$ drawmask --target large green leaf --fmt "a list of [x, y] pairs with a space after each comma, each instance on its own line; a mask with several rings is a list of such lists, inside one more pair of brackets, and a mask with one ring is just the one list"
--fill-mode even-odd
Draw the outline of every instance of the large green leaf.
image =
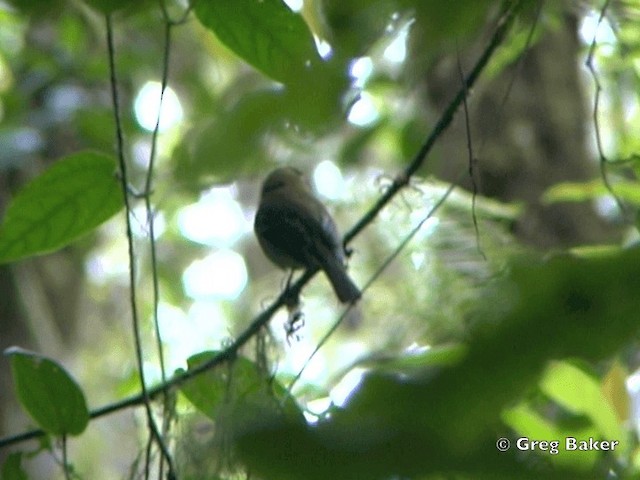
[[300, 81], [300, 76], [309, 71], [316, 63], [319, 58], [312, 35], [302, 17], [294, 12], [281, 0], [200, 0], [195, 3], [195, 14], [203, 25], [215, 33], [220, 40], [235, 53], [256, 68], [272, 78], [286, 84]]
[[115, 163], [112, 157], [100, 153], [87, 151], [68, 156], [58, 161], [54, 165], [23, 188], [8, 206], [3, 224], [0, 228], [0, 264], [35, 255], [49, 252], [60, 248], [92, 230], [112, 216], [122, 208], [123, 203], [122, 196], [115, 174]]
[[[185, 397], [202, 413], [213, 420], [217, 417], [220, 408], [223, 402], [226, 389], [228, 371], [222, 373], [216, 370], [211, 370], [200, 375], [182, 384], [180, 388]], [[215, 351], [206, 351], [193, 355], [187, 359], [188, 368], [192, 369], [213, 358], [219, 353]], [[186, 372], [182, 369], [178, 369], [175, 374], [180, 375]]]
[[[541, 389], [556, 402], [573, 413], [587, 415], [597, 429], [602, 438], [619, 439], [625, 438], [624, 431], [618, 421], [614, 408], [605, 397], [598, 379], [589, 375], [576, 366], [566, 362], [553, 362], [547, 370], [541, 382]], [[627, 445], [621, 445], [620, 450], [626, 449]]]
[[[285, 388], [275, 380], [266, 378], [255, 363], [244, 357], [237, 357], [230, 364], [220, 365], [181, 384], [181, 391], [198, 410], [214, 421], [223, 422], [227, 432], [236, 435], [249, 433], [253, 429], [262, 426], [261, 417], [266, 409], [274, 417], [302, 422], [302, 415], [294, 399], [286, 394]], [[189, 369], [195, 368], [218, 355], [217, 351], [206, 351], [191, 356], [187, 361]], [[185, 372], [178, 370], [178, 375]]]
[[[505, 422], [517, 432], [517, 438], [527, 438], [526, 448], [530, 448], [529, 452], [548, 453], [550, 461], [559, 467], [570, 468], [584, 472], [593, 468], [600, 455], [599, 451], [566, 451], [566, 437], [581, 439], [592, 437], [599, 438], [599, 431], [590, 424], [581, 424], [568, 428], [564, 428], [551, 421], [527, 405], [522, 404], [506, 411], [503, 416]], [[538, 440], [550, 442], [546, 450], [542, 450], [539, 446], [531, 446], [531, 442]], [[515, 443], [511, 448], [519, 448]], [[514, 437], [514, 442], [519, 441]], [[551, 442], [557, 442], [553, 446]]]
[[5, 351], [11, 360], [11, 365], [16, 391], [21, 404], [41, 428], [49, 433], [56, 435], [77, 435], [83, 432], [89, 422], [89, 415], [84, 393], [76, 382], [64, 368], [55, 361], [31, 352], [16, 348], [12, 348]]

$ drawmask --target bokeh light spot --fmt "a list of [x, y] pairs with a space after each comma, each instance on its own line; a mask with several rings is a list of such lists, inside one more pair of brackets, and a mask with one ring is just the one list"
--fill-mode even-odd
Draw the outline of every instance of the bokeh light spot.
[[[161, 85], [158, 81], [150, 81], [145, 83], [136, 96], [134, 104], [134, 109], [135, 117], [140, 126], [148, 131], [153, 131], [156, 125], [159, 109]], [[176, 126], [183, 118], [183, 109], [179, 99], [174, 90], [167, 86], [165, 90], [162, 102], [162, 111], [159, 124], [159, 131], [165, 131], [170, 128]]]

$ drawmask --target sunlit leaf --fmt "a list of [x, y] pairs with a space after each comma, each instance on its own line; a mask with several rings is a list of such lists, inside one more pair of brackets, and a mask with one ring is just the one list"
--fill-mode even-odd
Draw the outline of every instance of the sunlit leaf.
[[[579, 429], [566, 430], [560, 427], [538, 413], [524, 403], [506, 411], [503, 415], [506, 424], [517, 432], [517, 437], [512, 440], [517, 443], [518, 438], [526, 437], [529, 441], [536, 441], [558, 442], [555, 446], [548, 445], [547, 450], [543, 450], [539, 447], [533, 447], [532, 451], [549, 453], [551, 461], [558, 465], [581, 470], [587, 470], [593, 467], [599, 456], [599, 451], [566, 451], [566, 437], [581, 438], [597, 437], [598, 432], [591, 426], [584, 427]], [[553, 453], [549, 450], [554, 447]], [[518, 448], [516, 444], [512, 446]]]
[[[566, 182], [554, 185], [545, 191], [542, 198], [544, 202], [548, 203], [567, 202], [580, 202], [590, 200], [611, 194], [601, 179], [595, 179], [588, 182]], [[615, 182], [612, 186], [613, 190], [617, 197], [621, 199], [640, 206], [640, 186], [637, 182], [620, 180]]]
[[603, 394], [598, 380], [570, 363], [564, 362], [554, 362], [547, 370], [541, 382], [541, 389], [551, 398], [569, 411], [586, 415], [598, 429], [603, 438], [620, 440], [624, 438], [624, 433], [617, 419], [614, 408], [606, 399]]
[[54, 435], [77, 435], [83, 432], [89, 421], [89, 415], [84, 393], [76, 382], [62, 366], [56, 362], [43, 356], [14, 347], [5, 352], [10, 358], [16, 392], [22, 406], [42, 429]]
[[71, 155], [58, 161], [49, 169], [26, 185], [15, 197], [7, 208], [4, 222], [0, 228], [0, 264], [34, 255], [46, 253], [60, 248], [94, 229], [112, 216], [122, 208], [122, 196], [115, 174], [115, 162], [111, 157], [100, 153], [88, 151]]
[[310, 70], [319, 58], [312, 35], [302, 17], [294, 12], [281, 0], [203, 0], [195, 3], [195, 12], [198, 19], [218, 37], [225, 45], [250, 64], [272, 78], [286, 84], [292, 81], [298, 81], [301, 74]]
[[617, 360], [613, 365], [602, 381], [602, 391], [604, 396], [613, 407], [616, 413], [619, 423], [629, 421], [631, 408], [629, 394], [626, 387], [626, 380], [628, 376], [628, 370]]
[[560, 432], [558, 428], [551, 422], [524, 404], [522, 404], [505, 411], [503, 415], [505, 422], [519, 434], [524, 434], [533, 439], [548, 440], [559, 438]]

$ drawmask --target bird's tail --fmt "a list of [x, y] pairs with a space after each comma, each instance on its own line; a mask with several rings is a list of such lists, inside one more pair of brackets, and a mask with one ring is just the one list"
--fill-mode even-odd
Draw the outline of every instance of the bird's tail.
[[326, 274], [337, 296], [342, 303], [352, 303], [359, 299], [361, 295], [359, 288], [355, 285], [346, 272], [344, 265], [333, 255], [327, 255], [326, 259], [323, 263], [322, 268]]

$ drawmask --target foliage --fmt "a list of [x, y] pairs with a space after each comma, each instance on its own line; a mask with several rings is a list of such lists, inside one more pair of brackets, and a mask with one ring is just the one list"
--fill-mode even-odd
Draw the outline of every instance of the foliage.
[[41, 427], [46, 431], [54, 435], [78, 435], [84, 431], [89, 420], [88, 410], [83, 392], [78, 385], [62, 367], [54, 361], [35, 354], [17, 349], [11, 349], [6, 352], [11, 358], [12, 371], [16, 386], [16, 390], [22, 404]]
[[[579, 358], [596, 362], [619, 348], [638, 332], [636, 316], [639, 305], [634, 292], [640, 287], [636, 269], [640, 261], [639, 251], [633, 250], [613, 255], [587, 259], [563, 256], [546, 261], [523, 259], [514, 262], [511, 274], [491, 288], [493, 297], [509, 293], [516, 301], [506, 310], [489, 304], [480, 311], [466, 352], [461, 360], [449, 367], [445, 356], [438, 366], [424, 356], [424, 366], [400, 367], [382, 372], [373, 367], [344, 407], [331, 409], [327, 418], [314, 425], [288, 424], [267, 408], [262, 408], [259, 422], [236, 441], [241, 459], [263, 478], [387, 478], [394, 474], [420, 478], [443, 470], [454, 471], [466, 478], [592, 478], [597, 469], [595, 452], [588, 452], [581, 456], [562, 449], [558, 455], [539, 456], [534, 462], [535, 452], [528, 452], [526, 461], [516, 449], [503, 453], [495, 450], [496, 432], [507, 432], [500, 416], [508, 410], [506, 425], [512, 426], [518, 435], [544, 439], [585, 438], [617, 439], [625, 445], [625, 435], [611, 405], [599, 392], [600, 387], [583, 368], [564, 363], [554, 363], [545, 371], [549, 359]], [[539, 391], [569, 415], [582, 421], [550, 431], [542, 431], [532, 423], [523, 421], [522, 407], [505, 410], [527, 396], [531, 397], [539, 380]], [[617, 456], [628, 453], [628, 444], [620, 447]]]
[[[0, 4], [0, 89], [2, 110], [0, 171], [7, 174], [0, 187], [11, 192], [0, 229], [0, 263], [19, 268], [65, 248], [85, 256], [85, 266], [115, 245], [128, 255], [136, 361], [121, 349], [127, 337], [113, 319], [123, 312], [125, 274], [85, 281], [93, 302], [109, 312], [108, 319], [88, 324], [94, 344], [77, 357], [94, 359], [78, 382], [54, 359], [18, 348], [7, 349], [17, 399], [40, 429], [0, 440], [1, 447], [44, 436], [41, 449], [8, 454], [1, 471], [3, 478], [26, 479], [30, 459], [44, 450], [59, 455], [49, 438], [62, 438], [62, 474], [72, 475], [66, 448], [68, 435], [89, 435], [91, 420], [132, 406], [146, 413], [148, 448], [139, 443], [140, 459], [118, 447], [118, 463], [132, 462], [132, 476], [159, 472], [182, 478], [291, 478], [603, 478], [609, 470], [621, 478], [634, 478], [640, 470], [625, 379], [635, 366], [640, 259], [637, 247], [614, 244], [542, 254], [520, 244], [509, 228], [522, 216], [529, 192], [517, 192], [508, 203], [484, 197], [452, 190], [440, 181], [375, 174], [375, 188], [370, 171], [394, 171], [417, 159], [412, 173], [427, 174], [441, 154], [437, 149], [459, 103], [458, 116], [470, 122], [469, 106], [490, 81], [516, 70], [526, 51], [562, 25], [566, 7], [524, 0], [447, 2], [440, 0], [306, 0], [298, 13], [281, 0], [199, 0], [185, 6], [183, 2], [42, 2], [11, 0], [12, 9]], [[299, 311], [287, 310], [286, 330], [266, 326], [286, 299], [282, 293], [266, 308], [262, 291], [275, 295], [280, 277], [267, 269], [242, 228], [229, 237], [190, 237], [182, 224], [189, 207], [201, 208], [212, 196], [248, 217], [255, 206], [255, 176], [280, 163], [324, 165], [348, 186], [349, 196], [329, 195], [341, 224], [361, 220], [350, 265], [364, 292], [363, 303], [341, 315], [326, 299], [327, 286], [304, 277], [292, 285], [309, 295]], [[618, 199], [634, 215], [639, 196], [635, 110], [623, 111], [625, 94], [638, 106], [637, 37], [632, 21], [637, 2], [622, 2], [605, 13], [618, 22], [617, 43], [591, 52], [624, 91], [619, 96], [604, 83], [597, 91], [605, 97], [604, 126], [592, 133], [609, 135], [610, 155], [596, 139], [602, 177], [551, 185], [539, 205]], [[185, 109], [187, 120], [167, 130], [147, 132], [134, 105], [149, 78], [166, 85], [166, 77]], [[241, 252], [248, 281], [241, 295], [189, 293], [185, 273], [201, 260], [208, 285], [233, 283], [231, 272], [204, 262], [210, 249], [222, 254]], [[479, 58], [489, 52], [470, 77], [448, 79], [459, 99], [443, 108], [424, 99], [422, 77], [435, 80], [442, 65], [454, 60], [465, 77], [464, 57]], [[517, 437], [548, 441], [576, 438], [620, 441], [612, 452], [519, 449]], [[84, 395], [107, 396], [119, 389], [132, 396], [89, 412]], [[220, 227], [231, 221], [218, 210], [208, 210], [198, 221]], [[111, 218], [124, 208], [128, 230], [114, 234]], [[427, 167], [418, 153], [428, 137], [436, 143]], [[472, 126], [467, 134], [470, 176], [476, 162]], [[215, 430], [213, 438], [197, 438], [198, 422]], [[188, 353], [173, 346], [192, 328]], [[500, 436], [512, 441], [511, 449], [501, 453], [495, 446]], [[354, 377], [347, 396], [338, 401], [335, 391]], [[613, 231], [628, 211], [607, 224]], [[163, 320], [163, 312], [190, 312]], [[638, 239], [630, 226], [624, 233]]]
[[21, 189], [7, 209], [0, 234], [0, 262], [14, 261], [26, 257], [49, 252], [67, 245], [82, 235], [92, 231], [122, 208], [122, 197], [115, 178], [115, 161], [107, 155], [91, 152], [82, 152], [61, 159], [52, 167]]

